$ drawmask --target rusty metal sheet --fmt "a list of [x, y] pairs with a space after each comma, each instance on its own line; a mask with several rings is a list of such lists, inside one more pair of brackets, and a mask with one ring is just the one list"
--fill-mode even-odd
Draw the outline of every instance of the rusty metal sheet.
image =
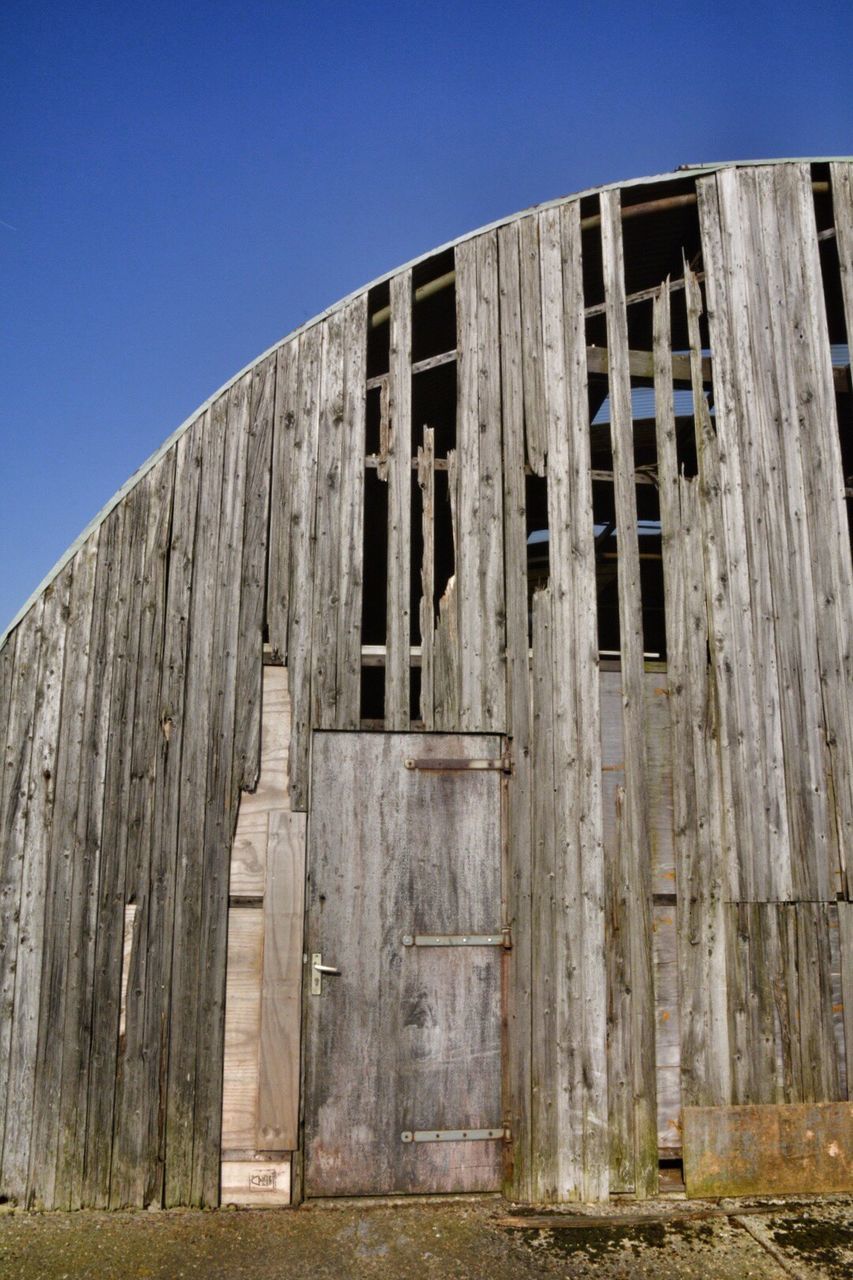
[[708, 1197], [779, 1193], [832, 1193], [853, 1191], [853, 1101], [778, 1105], [754, 1105], [711, 1107], [685, 1107], [683, 1115], [683, 1153], [685, 1185], [688, 1197]]

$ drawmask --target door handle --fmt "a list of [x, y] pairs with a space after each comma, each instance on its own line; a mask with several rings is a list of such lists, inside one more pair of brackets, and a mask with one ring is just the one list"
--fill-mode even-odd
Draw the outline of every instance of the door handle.
[[311, 994], [317, 996], [322, 995], [322, 975], [324, 974], [340, 976], [340, 971], [337, 967], [322, 964], [322, 953], [312, 953], [311, 978]]

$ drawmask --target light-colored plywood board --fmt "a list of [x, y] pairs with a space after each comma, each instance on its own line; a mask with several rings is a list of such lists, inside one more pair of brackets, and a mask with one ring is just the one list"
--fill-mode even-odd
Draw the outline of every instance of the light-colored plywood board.
[[229, 928], [227, 961], [223, 1082], [222, 1148], [254, 1149], [257, 1130], [259, 1073], [258, 1051], [260, 1036], [261, 1006], [261, 978], [263, 958], [263, 912], [255, 907], [234, 907], [229, 910]]
[[276, 1208], [289, 1205], [291, 1201], [291, 1162], [287, 1160], [223, 1161], [221, 1167], [221, 1204], [246, 1206], [257, 1208]]

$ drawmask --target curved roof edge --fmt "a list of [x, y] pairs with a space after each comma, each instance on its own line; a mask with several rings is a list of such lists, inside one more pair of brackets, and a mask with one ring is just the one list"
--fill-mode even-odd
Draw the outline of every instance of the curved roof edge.
[[623, 190], [715, 172], [727, 168], [748, 167], [790, 163], [826, 163], [853, 160], [853, 156], [808, 156], [754, 160], [742, 160], [682, 165], [671, 172], [599, 185], [548, 200], [495, 220], [439, 245], [384, 273], [334, 303], [278, 340], [233, 375], [191, 413], [131, 475], [85, 527], [43, 578], [0, 635], [0, 649], [34, 603], [110, 513], [205, 411], [235, 383], [281, 347], [363, 293], [430, 258], [469, 239], [520, 219], [535, 211], [539, 211], [602, 192], [617, 189]]

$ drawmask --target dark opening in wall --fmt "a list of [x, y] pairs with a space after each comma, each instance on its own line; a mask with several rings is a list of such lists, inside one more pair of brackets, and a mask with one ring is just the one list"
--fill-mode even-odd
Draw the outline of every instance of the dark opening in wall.
[[386, 625], [387, 533], [388, 510], [387, 499], [387, 484], [379, 479], [375, 468], [367, 467], [365, 474], [362, 636], [362, 645], [384, 645]]
[[414, 374], [412, 380], [412, 400], [413, 446], [416, 453], [418, 447], [423, 446], [423, 427], [432, 427], [435, 431], [435, 450], [437, 459], [444, 459], [456, 443], [457, 373], [456, 360]]
[[666, 656], [666, 633], [664, 603], [664, 591], [659, 494], [656, 484], [637, 484], [638, 533], [640, 565], [644, 653], [652, 659], [664, 660]]
[[368, 456], [379, 454], [381, 449], [381, 390], [378, 386], [368, 390], [366, 394], [365, 427], [365, 451]]
[[413, 363], [454, 350], [457, 342], [455, 289], [452, 282], [448, 283], [447, 278], [454, 270], [454, 250], [451, 248], [413, 267], [412, 277], [413, 299], [412, 354]]
[[594, 481], [593, 486], [593, 509], [599, 651], [603, 656], [619, 658], [620, 654], [620, 637], [618, 591], [618, 561], [616, 535], [616, 518], [612, 483], [608, 481]]
[[526, 500], [527, 574], [528, 644], [532, 646], [532, 615], [534, 592], [548, 584], [550, 567], [550, 545], [548, 525], [548, 503], [547, 478], [529, 474], [525, 477]]
[[383, 313], [387, 316], [387, 310], [390, 304], [390, 283], [386, 281], [371, 289], [368, 296], [368, 319], [366, 377], [369, 379], [388, 372], [390, 355], [390, 327], [387, 317], [378, 324], [374, 320], [378, 313]]
[[435, 471], [435, 485], [434, 538], [435, 549], [434, 589], [434, 616], [437, 617], [439, 602], [447, 587], [447, 583], [455, 571], [453, 534], [448, 472], [444, 469]]

